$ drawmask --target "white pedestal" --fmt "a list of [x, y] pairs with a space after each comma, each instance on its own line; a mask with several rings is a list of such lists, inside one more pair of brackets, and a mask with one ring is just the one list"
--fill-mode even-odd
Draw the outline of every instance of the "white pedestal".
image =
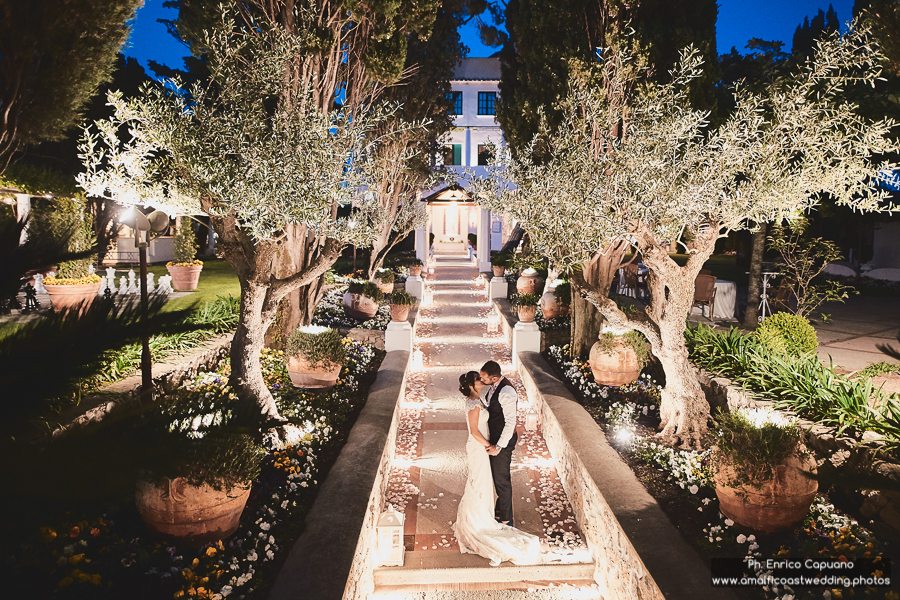
[[423, 283], [421, 277], [417, 276], [408, 276], [405, 285], [406, 292], [415, 297], [421, 299], [423, 295]]
[[508, 293], [508, 283], [504, 277], [495, 277], [490, 280], [490, 298], [506, 298]]
[[512, 354], [514, 367], [518, 368], [518, 352], [540, 352], [541, 338], [541, 333], [537, 324], [533, 322], [525, 323], [520, 321], [514, 325]]
[[406, 351], [411, 353], [413, 348], [412, 327], [410, 323], [405, 321], [401, 322], [393, 321], [389, 323], [385, 332], [385, 350], [388, 352], [398, 350]]

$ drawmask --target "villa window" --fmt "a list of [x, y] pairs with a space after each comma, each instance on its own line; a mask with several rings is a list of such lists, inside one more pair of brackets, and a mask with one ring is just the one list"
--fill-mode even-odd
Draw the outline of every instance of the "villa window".
[[495, 108], [496, 92], [478, 92], [478, 108], [477, 115], [495, 115]]

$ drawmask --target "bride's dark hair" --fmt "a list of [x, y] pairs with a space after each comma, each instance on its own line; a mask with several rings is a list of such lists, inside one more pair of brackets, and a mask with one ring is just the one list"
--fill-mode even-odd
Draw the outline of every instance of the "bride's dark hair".
[[475, 371], [470, 371], [459, 376], [459, 382], [460, 384], [459, 389], [460, 393], [466, 397], [471, 396], [471, 391], [477, 378], [479, 377], [479, 373]]

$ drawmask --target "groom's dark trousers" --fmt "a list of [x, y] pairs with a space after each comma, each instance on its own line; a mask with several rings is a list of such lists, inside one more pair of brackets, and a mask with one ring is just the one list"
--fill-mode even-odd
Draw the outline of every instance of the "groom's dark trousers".
[[[513, 525], [512, 488], [510, 470], [513, 449], [517, 442], [517, 434], [514, 432], [509, 442], [498, 455], [489, 457], [490, 461], [495, 491], [498, 496], [495, 509], [495, 515], [501, 521]], [[488, 421], [489, 439], [490, 444], [496, 445], [499, 440], [505, 425], [505, 420], [499, 398], [500, 389], [511, 384], [504, 378], [491, 397], [488, 407], [489, 417]]]

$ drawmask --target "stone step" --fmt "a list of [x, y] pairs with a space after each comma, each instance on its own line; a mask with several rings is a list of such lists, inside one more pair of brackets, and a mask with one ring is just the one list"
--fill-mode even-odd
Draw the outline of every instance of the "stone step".
[[494, 588], [498, 589], [516, 589], [523, 582], [531, 582], [547, 586], [551, 583], [582, 582], [592, 579], [594, 572], [594, 563], [549, 564], [520, 566], [505, 562], [497, 566], [491, 566], [488, 560], [482, 557], [470, 554], [463, 554], [457, 551], [414, 551], [405, 553], [404, 565], [400, 567], [382, 567], [374, 569], [375, 586], [384, 586], [471, 583], [516, 584], [513, 588]]

